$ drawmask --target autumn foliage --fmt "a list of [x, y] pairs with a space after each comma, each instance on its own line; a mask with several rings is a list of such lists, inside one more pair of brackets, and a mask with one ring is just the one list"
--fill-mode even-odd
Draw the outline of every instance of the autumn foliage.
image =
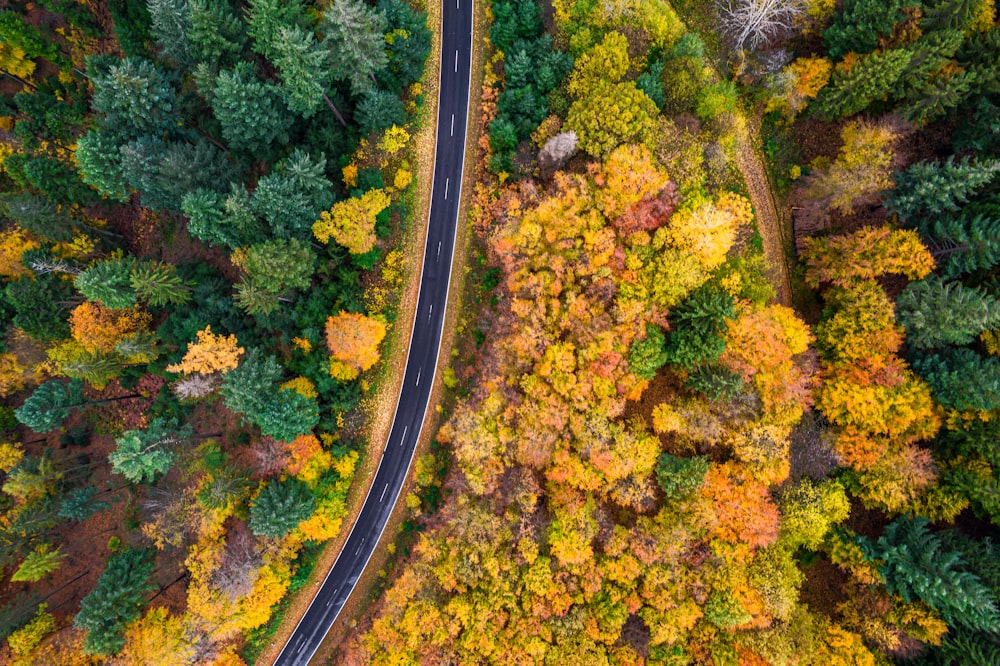
[[379, 345], [385, 336], [386, 330], [385, 324], [378, 319], [355, 313], [342, 312], [327, 319], [325, 330], [327, 345], [330, 352], [330, 375], [338, 379], [350, 380], [372, 367], [379, 358]]
[[188, 348], [181, 362], [167, 367], [168, 371], [187, 375], [196, 373], [201, 374], [225, 373], [237, 367], [240, 358], [245, 350], [237, 345], [236, 336], [232, 335], [227, 336], [212, 334], [210, 325], [197, 333], [195, 342], [189, 343]]

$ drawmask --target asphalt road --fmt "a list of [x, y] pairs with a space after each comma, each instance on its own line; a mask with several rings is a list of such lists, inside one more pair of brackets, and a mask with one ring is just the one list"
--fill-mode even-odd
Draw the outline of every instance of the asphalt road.
[[352, 592], [384, 530], [408, 472], [426, 413], [440, 348], [450, 280], [463, 172], [471, 70], [473, 0], [442, 0], [442, 47], [436, 146], [432, 196], [416, 314], [411, 335], [403, 381], [390, 434], [368, 495], [342, 551], [276, 661], [275, 666], [302, 666], [309, 663]]

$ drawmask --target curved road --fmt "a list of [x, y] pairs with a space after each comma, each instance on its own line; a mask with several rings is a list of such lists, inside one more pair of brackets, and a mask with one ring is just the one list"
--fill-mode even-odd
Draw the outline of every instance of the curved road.
[[411, 463], [427, 409], [439, 353], [450, 280], [463, 172], [470, 88], [473, 14], [473, 0], [442, 0], [441, 61], [436, 142], [432, 195], [417, 307], [408, 350], [403, 382], [388, 440], [372, 485], [344, 547], [276, 661], [275, 666], [304, 666], [311, 660], [353, 590], [380, 538], [400, 493]]

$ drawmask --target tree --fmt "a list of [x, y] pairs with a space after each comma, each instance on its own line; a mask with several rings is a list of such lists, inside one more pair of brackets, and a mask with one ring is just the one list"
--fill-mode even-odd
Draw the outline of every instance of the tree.
[[291, 442], [303, 435], [310, 433], [319, 421], [319, 411], [315, 398], [309, 398], [292, 389], [284, 388], [277, 391], [264, 402], [261, 412], [250, 415], [250, 420], [261, 429], [262, 434], [281, 442]]
[[332, 73], [330, 60], [331, 54], [322, 44], [318, 43], [312, 31], [296, 27], [283, 27], [279, 29], [277, 38], [271, 48], [272, 53], [270, 58], [280, 72], [283, 85], [282, 89], [289, 110], [309, 118], [322, 102]]
[[892, 187], [890, 176], [893, 157], [892, 146], [897, 136], [896, 131], [885, 123], [875, 123], [865, 120], [855, 120], [845, 124], [841, 130], [842, 145], [835, 160], [827, 169], [814, 171], [807, 180], [806, 191], [808, 196], [846, 215], [851, 214], [859, 201]]
[[667, 362], [691, 370], [700, 365], [714, 362], [725, 351], [726, 343], [724, 335], [727, 321], [736, 317], [736, 313], [732, 296], [725, 292], [703, 287], [695, 291], [671, 313], [670, 321], [671, 325], [665, 348]]
[[112, 310], [97, 303], [87, 301], [75, 308], [69, 317], [72, 338], [89, 352], [110, 353], [125, 336], [146, 330], [152, 318], [149, 314], [137, 309]]
[[[145, 616], [129, 625], [125, 636], [126, 642], [120, 658], [124, 666], [143, 666], [147, 664], [159, 664], [163, 666], [179, 666], [196, 661], [198, 657], [197, 637], [188, 635], [183, 616], [172, 616], [167, 608], [159, 607], [150, 610]], [[220, 666], [217, 661], [212, 661], [213, 665]]]
[[73, 292], [68, 283], [55, 273], [45, 273], [9, 282], [4, 289], [4, 299], [15, 311], [12, 321], [15, 327], [20, 328], [33, 337], [46, 341], [52, 341], [69, 335], [69, 327], [65, 313], [66, 305], [73, 303]]
[[[234, 263], [244, 270], [246, 275], [237, 285], [237, 299], [251, 315], [258, 312], [266, 313], [276, 308], [279, 298], [290, 289], [304, 289], [309, 287], [316, 260], [315, 254], [308, 244], [293, 238], [288, 240], [278, 239], [249, 247], [243, 252], [234, 253], [233, 258]], [[257, 301], [250, 299], [247, 294], [260, 295]]]
[[658, 110], [654, 102], [632, 82], [615, 83], [599, 80], [583, 91], [570, 107], [564, 127], [577, 133], [580, 148], [595, 157], [603, 158], [619, 145], [630, 143], [648, 143], [653, 131]]
[[44, 578], [60, 567], [65, 555], [58, 546], [53, 551], [50, 544], [42, 543], [26, 555], [24, 560], [11, 577], [11, 581], [22, 582], [36, 582]]
[[54, 616], [47, 611], [48, 605], [42, 602], [38, 607], [34, 617], [30, 622], [8, 636], [8, 644], [12, 653], [19, 657], [26, 657], [48, 636], [57, 630], [57, 624]]
[[196, 341], [188, 344], [187, 350], [181, 362], [177, 364], [167, 366], [166, 371], [185, 374], [224, 374], [236, 368], [245, 350], [237, 345], [237, 339], [235, 335], [224, 336], [213, 334], [210, 325], [196, 334]]
[[896, 301], [897, 319], [905, 327], [907, 344], [914, 349], [926, 349], [947, 345], [969, 345], [981, 331], [996, 328], [1000, 323], [1000, 302], [981, 291], [967, 287], [958, 282], [947, 282], [933, 277], [922, 281], [910, 283]]
[[60, 517], [77, 522], [82, 522], [96, 513], [103, 512], [112, 506], [108, 503], [94, 498], [98, 492], [96, 486], [84, 486], [67, 492], [60, 505], [58, 512]]
[[147, 5], [151, 19], [152, 32], [159, 46], [162, 55], [184, 69], [189, 68], [193, 60], [192, 48], [190, 38], [191, 28], [191, 12], [187, 0], [148, 0]]
[[827, 237], [805, 238], [802, 257], [806, 267], [806, 282], [814, 288], [827, 281], [843, 286], [855, 278], [869, 279], [892, 273], [902, 274], [911, 280], [924, 278], [934, 267], [934, 260], [913, 230], [893, 230], [887, 227], [864, 227], [850, 234]]
[[131, 283], [131, 275], [137, 264], [135, 259], [130, 254], [96, 262], [78, 274], [74, 280], [74, 285], [88, 300], [98, 302], [109, 308], [116, 309], [125, 309], [134, 307], [137, 302], [137, 294]]
[[694, 493], [702, 486], [711, 464], [706, 457], [699, 456], [687, 458], [678, 457], [665, 452], [659, 456], [656, 472], [657, 482], [669, 501], [677, 502], [686, 499]]
[[250, 506], [250, 528], [256, 535], [271, 538], [280, 538], [311, 516], [315, 507], [315, 497], [307, 485], [295, 477], [288, 477], [267, 484]]
[[804, 547], [813, 550], [818, 549], [831, 527], [844, 521], [849, 516], [850, 504], [843, 486], [834, 479], [816, 483], [807, 478], [804, 478], [783, 490], [779, 496], [778, 506], [781, 513], [781, 522], [779, 528], [779, 540], [782, 545], [792, 550]]
[[419, 80], [423, 73], [425, 63], [431, 49], [431, 32], [427, 25], [427, 13], [416, 10], [406, 0], [380, 0], [376, 8], [386, 17], [386, 25], [394, 27], [393, 31], [385, 35], [385, 48], [387, 59], [387, 65], [375, 74], [380, 86], [398, 92]]
[[1000, 359], [994, 357], [984, 358], [967, 348], [948, 348], [939, 352], [913, 359], [913, 367], [929, 384], [935, 400], [945, 408], [964, 410], [991, 410], [1000, 408]]
[[832, 65], [829, 59], [824, 57], [799, 57], [772, 78], [771, 86], [774, 91], [774, 96], [768, 100], [766, 110], [781, 110], [789, 120], [805, 109], [811, 99], [815, 99], [829, 81], [832, 71]]
[[654, 378], [658, 369], [667, 362], [668, 356], [664, 349], [666, 339], [661, 327], [651, 324], [646, 324], [646, 336], [640, 340], [634, 340], [630, 346], [628, 360], [630, 369], [639, 379], [650, 380]]
[[1000, 216], [992, 217], [983, 214], [977, 215], [963, 214], [955, 218], [938, 218], [929, 224], [925, 232], [932, 253], [939, 264], [939, 273], [946, 279], [955, 278], [969, 273], [988, 270], [1000, 263]]
[[65, 382], [52, 380], [40, 385], [15, 412], [18, 421], [36, 432], [47, 433], [60, 427], [62, 423], [69, 415], [71, 409], [84, 404], [83, 385], [78, 379]]
[[805, 3], [800, 0], [718, 0], [722, 29], [736, 50], [747, 48], [754, 50], [791, 31], [806, 10]]
[[904, 49], [892, 49], [862, 57], [853, 57], [838, 64], [835, 68], [829, 84], [821, 92], [818, 101], [818, 106], [823, 115], [830, 118], [844, 118], [865, 110], [871, 104], [877, 100], [887, 98], [908, 65], [912, 56], [910, 52]]
[[386, 28], [385, 16], [379, 11], [368, 6], [361, 0], [333, 0], [324, 12], [319, 31], [324, 34], [323, 44], [332, 57], [331, 73], [334, 79], [349, 82], [353, 94], [357, 96], [374, 86], [374, 74], [387, 66], [388, 60], [385, 50], [386, 44], [384, 35]]
[[389, 91], [375, 88], [371, 88], [363, 93], [361, 100], [355, 109], [354, 118], [364, 134], [378, 133], [393, 126], [402, 126], [405, 122], [406, 116], [404, 103], [398, 95]]
[[294, 119], [282, 101], [280, 88], [259, 80], [252, 64], [248, 62], [239, 62], [230, 70], [222, 70], [214, 79], [209, 100], [215, 117], [220, 123], [223, 137], [232, 149], [255, 154], [267, 151], [273, 143], [284, 144], [288, 142], [288, 131]]
[[149, 552], [144, 550], [126, 549], [111, 556], [95, 587], [80, 603], [80, 609], [74, 620], [74, 626], [87, 632], [84, 642], [84, 651], [90, 654], [111, 655], [120, 651], [125, 643], [124, 633], [126, 625], [140, 616], [146, 593], [154, 588], [148, 581], [153, 572], [153, 563]]
[[[325, 174], [327, 160], [322, 153], [314, 157], [300, 149], [295, 149], [289, 156], [280, 162], [273, 171], [259, 180], [250, 203], [250, 210], [268, 223], [271, 237], [308, 239], [311, 226], [320, 216], [321, 212], [333, 203], [332, 185]], [[242, 245], [250, 245], [257, 241], [250, 241]]]
[[82, 180], [96, 189], [103, 195], [116, 201], [126, 201], [129, 192], [121, 163], [120, 148], [120, 140], [109, 132], [98, 128], [92, 128], [79, 139], [74, 155]]
[[879, 40], [891, 34], [896, 24], [907, 17], [903, 11], [920, 5], [916, 0], [887, 0], [886, 2], [874, 3], [863, 0], [846, 0], [841, 11], [836, 13], [833, 23], [823, 31], [823, 41], [831, 58], [840, 59], [850, 52], [863, 54], [873, 52], [879, 45]]
[[284, 441], [290, 441], [307, 432], [318, 423], [318, 408], [314, 399], [310, 399], [290, 389], [276, 389], [282, 370], [273, 356], [265, 357], [259, 349], [251, 349], [239, 367], [227, 373], [223, 379], [222, 387], [223, 401], [228, 409], [243, 416], [248, 421], [259, 427], [265, 435]]
[[179, 108], [175, 90], [161, 70], [147, 60], [128, 58], [117, 62], [104, 56], [92, 56], [88, 61], [88, 72], [94, 91], [91, 103], [94, 110], [103, 114], [102, 131], [111, 131], [127, 140], [143, 136], [157, 136], [175, 133], [180, 125]]
[[991, 632], [1000, 630], [1000, 618], [995, 599], [979, 577], [969, 571], [965, 562], [959, 553], [946, 547], [939, 536], [928, 531], [929, 520], [923, 518], [898, 519], [886, 527], [884, 534], [875, 543], [864, 537], [855, 537], [867, 559], [875, 561], [888, 592], [900, 595], [907, 603], [919, 599], [938, 611], [950, 625]]
[[176, 265], [161, 262], [144, 262], [137, 265], [130, 274], [130, 283], [138, 297], [146, 301], [150, 306], [157, 307], [168, 305], [181, 305], [189, 301], [191, 297], [191, 286], [184, 281], [176, 272]]
[[304, 10], [302, 0], [293, 0], [286, 2], [282, 0], [252, 0], [248, 3], [247, 14], [248, 25], [247, 31], [252, 39], [252, 49], [270, 59], [273, 46], [277, 40], [280, 28], [297, 25], [304, 19]]
[[376, 216], [389, 206], [390, 198], [383, 189], [373, 189], [366, 192], [360, 197], [354, 197], [338, 202], [328, 211], [324, 211], [312, 228], [315, 236], [320, 242], [327, 243], [331, 237], [339, 244], [345, 247], [353, 254], [364, 254], [373, 248], [376, 240], [375, 231]]
[[189, 36], [196, 59], [202, 62], [229, 62], [241, 53], [247, 41], [246, 26], [227, 0], [189, 0], [190, 24]]
[[116, 450], [111, 453], [108, 458], [114, 472], [120, 474], [133, 483], [153, 482], [157, 477], [166, 473], [173, 466], [175, 455], [173, 449], [194, 435], [191, 427], [171, 418], [155, 417], [145, 430], [128, 430], [115, 440]]
[[335, 378], [345, 381], [355, 378], [361, 372], [368, 371], [379, 359], [379, 346], [386, 333], [385, 324], [377, 319], [358, 314], [341, 311], [338, 315], [328, 317], [325, 330], [327, 345], [331, 355], [330, 366], [330, 374]]
[[967, 157], [956, 161], [953, 156], [944, 162], [920, 162], [895, 175], [895, 188], [886, 205], [897, 213], [903, 221], [911, 222], [920, 216], [933, 217], [945, 212], [956, 212], [960, 210], [959, 204], [965, 204], [970, 197], [989, 183], [1000, 171], [1000, 160], [981, 160], [974, 162]]

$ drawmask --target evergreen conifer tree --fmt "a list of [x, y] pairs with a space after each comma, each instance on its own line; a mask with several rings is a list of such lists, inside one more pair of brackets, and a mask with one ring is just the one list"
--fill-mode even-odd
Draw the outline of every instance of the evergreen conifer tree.
[[896, 301], [897, 320], [905, 327], [907, 344], [913, 349], [926, 349], [946, 345], [964, 345], [972, 342], [977, 335], [984, 330], [995, 328], [1000, 322], [1000, 302], [988, 295], [957, 282], [946, 282], [934, 276], [922, 281], [910, 283]]
[[886, 205], [898, 213], [903, 222], [915, 221], [919, 215], [935, 216], [945, 212], [955, 212], [975, 194], [1000, 173], [1000, 160], [985, 159], [974, 162], [967, 158], [956, 160], [953, 155], [943, 162], [920, 162], [912, 165], [905, 171], [894, 174], [895, 186]]

